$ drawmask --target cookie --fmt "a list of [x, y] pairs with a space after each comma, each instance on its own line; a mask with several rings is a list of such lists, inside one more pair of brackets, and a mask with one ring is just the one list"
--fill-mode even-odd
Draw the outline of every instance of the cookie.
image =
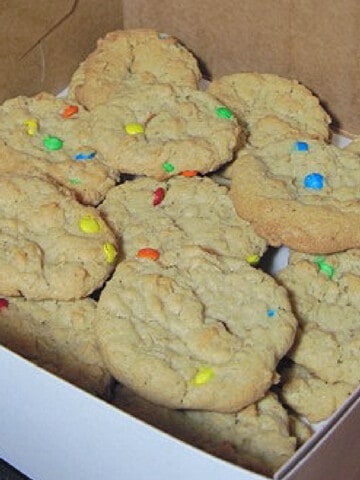
[[128, 81], [135, 77], [145, 83], [167, 83], [171, 85], [187, 87], [197, 89], [201, 76], [197, 60], [192, 53], [188, 50], [174, 37], [161, 34], [152, 29], [120, 30], [108, 33], [105, 37], [98, 40], [96, 49], [83, 61], [73, 75], [69, 87], [69, 98], [75, 98], [89, 110], [102, 103], [106, 103], [114, 94], [121, 92], [122, 83], [124, 79]]
[[[248, 138], [244, 148], [241, 148], [241, 154], [243, 155], [256, 149], [259, 148], [260, 152], [269, 150], [270, 152], [277, 148], [276, 145], [286, 140], [290, 143], [296, 143], [300, 137], [303, 143], [312, 139], [311, 136], [304, 136], [301, 131], [294, 128], [283, 120], [273, 115], [268, 115], [268, 116], [261, 118], [253, 125], [252, 124], [251, 134]], [[215, 172], [217, 181], [230, 185], [233, 174], [234, 162], [233, 160], [220, 168], [218, 172]]]
[[[248, 132], [245, 146], [245, 150], [241, 144], [242, 154], [244, 154], [248, 149], [252, 151], [253, 148], [263, 148], [267, 146], [271, 149], [278, 143], [287, 140], [295, 143], [300, 137], [303, 141], [312, 140], [312, 135], [304, 132], [305, 129], [297, 128], [287, 121], [273, 114], [267, 114], [266, 116], [258, 118], [255, 122], [251, 124], [251, 134]], [[234, 161], [232, 161], [220, 168], [217, 174], [217, 180], [228, 184], [232, 177]], [[246, 132], [246, 128], [250, 128], [245, 126], [244, 129]]]
[[282, 370], [281, 375], [281, 380], [282, 386], [280, 392], [280, 396], [283, 402], [300, 415], [306, 418], [311, 422], [318, 422], [327, 419], [338, 409], [354, 390], [353, 386], [343, 382], [329, 383], [319, 378], [312, 374], [305, 368], [297, 364], [293, 364]]
[[[252, 126], [251, 135], [245, 145], [245, 148], [241, 148], [241, 154], [244, 154], [249, 151], [252, 152], [254, 148], [264, 149], [266, 146], [270, 151], [276, 147], [277, 143], [287, 140], [294, 143], [300, 138], [304, 141], [307, 140], [311, 140], [311, 137], [305, 137], [302, 132], [290, 126], [289, 124], [275, 116], [268, 115], [267, 117], [261, 118]], [[217, 172], [219, 180], [225, 182], [230, 185], [233, 174], [234, 162], [232, 161], [225, 165]]]
[[[251, 137], [248, 137], [248, 141], [245, 146], [245, 148], [241, 148], [241, 154], [244, 154], [257, 148], [262, 149], [268, 148], [270, 150], [276, 148], [277, 142], [282, 142], [286, 140], [295, 144], [300, 137], [304, 143], [305, 142], [313, 139], [309, 136], [304, 136], [302, 132], [292, 127], [284, 121], [274, 116], [268, 115], [267, 117], [261, 118], [252, 126]], [[233, 160], [219, 169], [216, 179], [220, 182], [230, 185], [233, 174], [234, 162]]]
[[0, 343], [10, 349], [49, 371], [87, 391], [102, 397], [107, 397], [112, 383], [112, 379], [105, 367], [98, 350], [93, 329], [95, 320], [96, 302], [90, 299], [84, 299], [72, 302], [40, 301], [30, 301], [20, 298], [1, 298], [0, 317]]
[[94, 207], [84, 206], [77, 202], [70, 192], [49, 181], [40, 178], [17, 175], [3, 175], [0, 179], [0, 295], [21, 296], [31, 299], [46, 299], [69, 300], [85, 297], [101, 286], [113, 270], [116, 259], [116, 248], [117, 241], [114, 234]]
[[196, 447], [204, 450], [223, 459], [265, 475], [271, 475], [277, 470], [291, 457], [295, 450], [296, 440], [289, 432], [289, 419], [287, 413], [278, 401], [274, 394], [269, 393], [261, 400], [234, 414], [172, 410], [153, 404], [140, 397], [125, 387], [117, 386], [115, 393], [114, 405], [136, 417]]
[[292, 344], [296, 328], [296, 321], [292, 313], [286, 291], [277, 285], [270, 276], [233, 257], [220, 257], [197, 246], [188, 246], [178, 250], [169, 250], [156, 257], [138, 253], [135, 258], [122, 261], [100, 295], [97, 314], [96, 331], [100, 348], [107, 367], [116, 379], [152, 402], [173, 408], [210, 410], [222, 412], [234, 412], [261, 398], [276, 379], [275, 369], [279, 360], [288, 350]]
[[106, 104], [100, 105], [92, 110], [92, 122], [94, 146], [103, 156], [108, 166], [122, 173], [151, 176], [160, 180], [189, 171], [194, 171], [202, 174], [215, 170], [233, 158], [233, 151], [241, 140], [241, 129], [230, 111], [224, 108], [220, 102], [205, 92], [163, 84], [147, 85], [132, 82], [127, 84], [122, 94], [114, 96]]
[[330, 117], [321, 106], [318, 98], [307, 88], [296, 80], [286, 78], [273, 74], [266, 74], [246, 72], [227, 75], [215, 80], [209, 84], [208, 91], [235, 112], [240, 123], [246, 131], [248, 143], [254, 146], [263, 146], [270, 142], [286, 138], [295, 134], [299, 137], [304, 136], [320, 140], [329, 140], [329, 129]]
[[102, 200], [109, 189], [113, 187], [118, 179], [118, 174], [103, 163], [101, 155], [94, 149], [88, 112], [82, 107], [46, 93], [41, 93], [33, 97], [21, 96], [7, 100], [0, 107], [0, 173], [21, 173], [25, 175], [41, 175], [49, 177], [73, 191], [81, 203], [96, 205]]
[[238, 154], [233, 166], [230, 194], [239, 215], [250, 222], [258, 234], [263, 237], [273, 246], [285, 245], [297, 251], [312, 253], [330, 253], [360, 246], [360, 205], [359, 200], [360, 160], [356, 154], [345, 151], [335, 146], [312, 140], [300, 138], [295, 142], [289, 139], [259, 149], [247, 148]]
[[312, 436], [314, 432], [312, 428], [303, 418], [292, 412], [288, 412], [289, 418], [289, 427], [291, 435], [296, 438], [297, 448], [299, 448], [309, 440]]
[[227, 256], [240, 258], [256, 264], [260, 259], [266, 249], [266, 242], [255, 233], [249, 223], [238, 217], [226, 189], [217, 185], [210, 178], [193, 177], [189, 178], [178, 176], [162, 182], [145, 177], [126, 182], [112, 189], [105, 200], [99, 207], [101, 213], [121, 239], [124, 257], [134, 257], [138, 250], [147, 247], [157, 249], [160, 253], [170, 250], [180, 250], [183, 246], [196, 245], [219, 256]]
[[293, 361], [307, 369], [313, 375], [330, 384], [345, 383], [356, 388], [360, 382], [360, 322], [359, 318], [360, 298], [360, 250], [357, 249], [325, 256], [304, 256], [299, 254], [294, 257], [290, 254], [290, 265], [277, 274], [278, 281], [288, 290], [299, 324], [295, 342], [288, 354]]

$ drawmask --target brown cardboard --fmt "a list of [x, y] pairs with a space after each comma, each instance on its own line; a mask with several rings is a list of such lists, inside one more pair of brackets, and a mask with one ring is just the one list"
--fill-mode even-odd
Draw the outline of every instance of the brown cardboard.
[[[338, 421], [334, 421], [324, 437], [308, 454], [301, 462], [282, 479], [285, 480], [318, 480], [322, 479], [331, 480], [359, 480], [360, 476], [359, 450], [360, 448], [360, 417], [359, 413], [360, 399], [358, 395], [353, 402]], [[339, 476], [339, 465], [341, 465], [341, 476]]]
[[298, 79], [318, 95], [334, 119], [334, 127], [350, 132], [360, 134], [360, 90], [359, 73], [360, 2], [353, 0], [318, 1], [314, 0], [204, 0], [200, 1], [188, 0], [169, 0], [165, 1], [149, 0], [124, 0], [124, 27], [153, 27], [177, 36], [202, 59], [207, 69], [214, 77], [239, 71], [256, 71], [274, 73]]
[[122, 27], [122, 5], [118, 0], [109, 0], [102, 2], [95, 0], [46, 0], [34, 2], [26, 2], [22, 0], [7, 0], [0, 2], [0, 102], [6, 98], [22, 94], [30, 95], [43, 90], [57, 92], [66, 86], [71, 75], [79, 63], [95, 46], [96, 40], [110, 30]]

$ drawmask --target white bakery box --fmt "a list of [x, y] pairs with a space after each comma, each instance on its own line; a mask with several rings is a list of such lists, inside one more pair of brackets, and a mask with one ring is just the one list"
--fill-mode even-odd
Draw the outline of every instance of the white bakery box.
[[[42, 90], [57, 92], [63, 89], [80, 60], [93, 49], [97, 38], [116, 28], [149, 27], [175, 35], [200, 56], [208, 70], [217, 75], [233, 71], [250, 70], [266, 71], [296, 77], [317, 93], [326, 105], [332, 105], [331, 112], [342, 129], [356, 133], [356, 124], [360, 111], [356, 93], [359, 64], [349, 55], [359, 43], [354, 35], [360, 19], [356, 0], [333, 2], [302, 0], [295, 2], [268, 0], [177, 1], [135, 0], [45, 0], [34, 2], [2, 2], [0, 20], [0, 100], [20, 94], [30, 95]], [[154, 428], [45, 371], [4, 348], [0, 346], [0, 457], [34, 480], [200, 480], [256, 480], [264, 477], [221, 460], [188, 445]], [[357, 390], [329, 420], [318, 427], [316, 434], [275, 474], [274, 479], [301, 480], [360, 480], [360, 390]], [[321, 25], [316, 19], [322, 17]]]
[[[1, 387], [0, 404], [0, 456], [34, 480], [186, 480], [256, 480], [265, 478], [207, 454], [177, 440], [39, 368], [18, 356], [0, 347], [0, 383]], [[360, 399], [358, 390], [343, 406], [294, 456], [274, 477], [275, 479], [298, 480], [358, 480], [360, 476]]]

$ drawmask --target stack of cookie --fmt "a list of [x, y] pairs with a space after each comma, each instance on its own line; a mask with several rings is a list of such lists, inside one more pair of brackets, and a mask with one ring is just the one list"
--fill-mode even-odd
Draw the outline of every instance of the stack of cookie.
[[237, 152], [235, 161], [221, 173], [231, 182], [231, 196], [238, 214], [251, 223], [258, 234], [274, 247], [285, 245], [290, 248], [289, 265], [277, 275], [277, 281], [288, 290], [295, 315], [299, 322], [296, 339], [281, 368], [282, 377], [279, 392], [282, 400], [295, 411], [314, 423], [328, 418], [360, 384], [360, 330], [358, 296], [360, 292], [360, 272], [358, 259], [360, 243], [360, 206], [359, 199], [360, 169], [359, 142], [355, 140], [344, 150], [329, 144], [328, 116], [313, 95], [297, 82], [279, 78], [273, 75], [249, 74], [245, 73], [226, 76], [213, 82], [208, 90], [234, 110], [247, 133], [246, 147]]
[[[229, 461], [271, 476], [311, 434], [294, 412], [316, 421], [310, 410], [308, 396], [320, 388], [329, 415], [359, 383], [356, 361], [360, 358], [355, 316], [357, 275], [355, 261], [358, 244], [356, 184], [359, 152], [343, 151], [329, 144], [329, 117], [309, 90], [295, 81], [271, 75], [249, 74], [228, 75], [211, 83], [207, 91], [199, 89], [201, 74], [196, 57], [174, 38], [148, 29], [110, 32], [73, 74], [66, 99], [45, 93], [7, 100], [0, 108], [0, 240], [0, 342], [60, 376], [172, 434]], [[291, 264], [275, 278], [261, 269], [262, 258], [269, 247], [291, 246]], [[335, 312], [348, 307], [346, 333]], [[333, 343], [328, 362], [322, 361], [317, 352]], [[319, 255], [348, 250], [329, 259]], [[327, 324], [320, 315], [334, 316]], [[218, 178], [231, 186], [218, 185]]]

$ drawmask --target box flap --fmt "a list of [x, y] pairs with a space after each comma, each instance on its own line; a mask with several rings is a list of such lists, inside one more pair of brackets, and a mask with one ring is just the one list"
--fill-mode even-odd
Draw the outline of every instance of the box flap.
[[55, 0], [34, 2], [27, 2], [11, 1], [7, 0], [2, 8], [0, 19], [1, 25], [1, 35], [5, 41], [0, 43], [0, 59], [15, 56], [19, 60], [32, 50], [39, 42], [55, 29], [70, 15], [76, 7], [77, 0], [63, 0], [59, 2]]
[[65, 87], [69, 80], [70, 76], [80, 62], [95, 46], [97, 39], [108, 31], [122, 26], [122, 6], [120, 0], [109, 0], [105, 2], [99, 2], [95, 0], [39, 0], [35, 2], [8, 1], [2, 7], [0, 15], [0, 66], [2, 75], [0, 77], [0, 102], [6, 98], [18, 95], [31, 95], [42, 90], [56, 92]]

